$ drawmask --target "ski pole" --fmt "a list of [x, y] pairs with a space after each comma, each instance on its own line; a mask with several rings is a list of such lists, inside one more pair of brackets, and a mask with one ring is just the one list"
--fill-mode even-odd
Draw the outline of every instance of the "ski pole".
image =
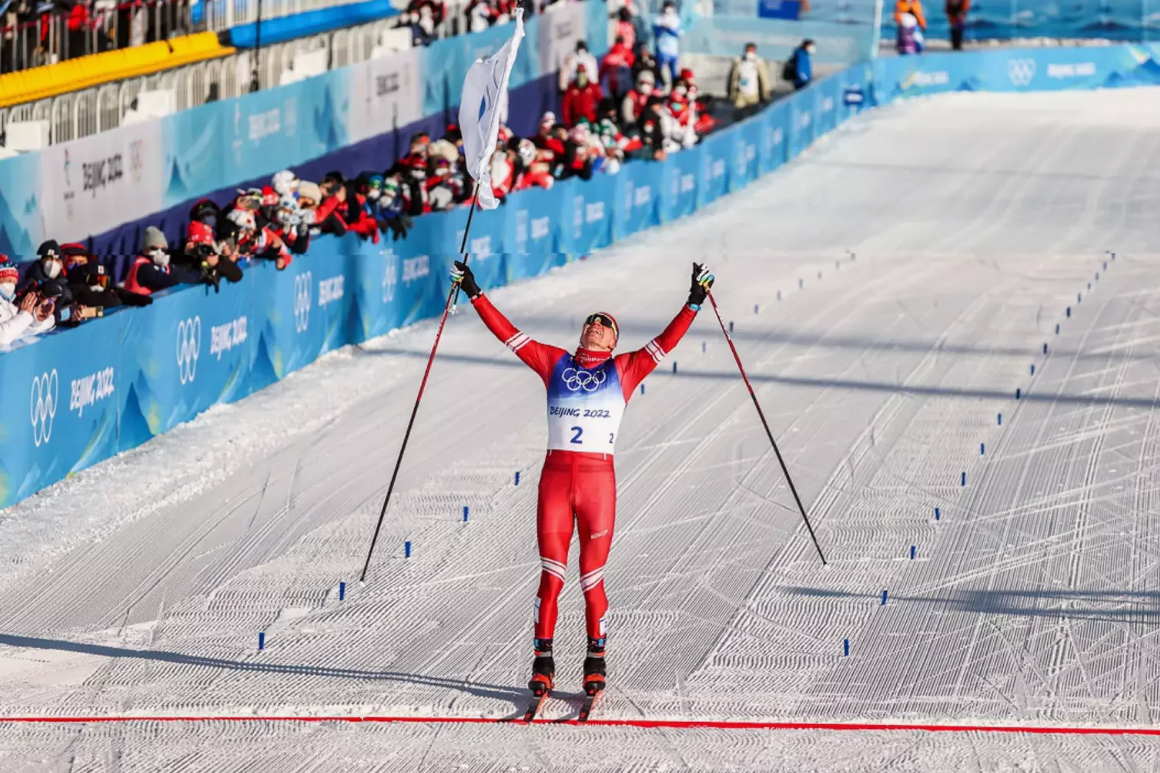
[[[425, 389], [435, 356], [450, 309], [458, 296], [459, 284], [455, 283], [450, 291], [445, 305], [432, 349], [430, 353], [412, 412], [405, 433], [384, 500], [360, 578], [360, 582], [364, 583], [373, 553], [393, 491], [409, 439]], [[466, 249], [470, 227], [477, 202], [478, 186], [476, 186], [460, 250], [464, 264], [468, 261], [469, 256]]]
[[827, 563], [807, 516], [806, 511], [793, 482], [786, 464], [777, 445], [752, 386], [745, 371], [736, 348], [726, 328], [713, 295], [709, 291], [708, 296], [722, 330], [723, 334], [729, 345], [742, 377], [751, 397], [786, 479], [812, 540], [824, 566]]

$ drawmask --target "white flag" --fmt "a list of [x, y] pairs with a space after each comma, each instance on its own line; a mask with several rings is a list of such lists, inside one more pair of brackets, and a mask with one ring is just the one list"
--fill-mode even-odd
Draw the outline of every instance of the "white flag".
[[495, 209], [499, 204], [491, 189], [489, 170], [492, 156], [496, 146], [501, 118], [506, 113], [509, 80], [521, 39], [525, 34], [522, 20], [523, 8], [517, 8], [515, 12], [516, 28], [511, 39], [497, 52], [486, 60], [478, 59], [471, 65], [464, 82], [459, 113], [459, 120], [468, 172], [477, 182], [478, 201], [482, 209]]

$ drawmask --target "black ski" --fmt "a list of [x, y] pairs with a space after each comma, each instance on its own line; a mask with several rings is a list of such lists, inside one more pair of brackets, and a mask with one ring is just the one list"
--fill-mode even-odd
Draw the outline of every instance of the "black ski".
[[522, 722], [531, 723], [534, 719], [542, 705], [550, 693], [550, 689], [544, 689], [542, 692], [534, 693], [523, 716]]
[[586, 694], [581, 705], [577, 719], [578, 722], [583, 723], [587, 722], [594, 705], [603, 692], [603, 687]]

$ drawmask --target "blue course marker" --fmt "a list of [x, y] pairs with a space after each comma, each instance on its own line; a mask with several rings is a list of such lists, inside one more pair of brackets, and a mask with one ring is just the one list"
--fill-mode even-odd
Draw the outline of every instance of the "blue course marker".
[[1060, 332], [1060, 325], [1057, 323], [1055, 327], [1055, 334], [1057, 334], [1057, 336]]
[[707, 349], [707, 343], [703, 341], [702, 344], [702, 353], [706, 353]]
[[941, 517], [940, 508], [936, 507], [935, 510], [935, 517], [936, 521], [939, 521]]
[[844, 639], [844, 656], [849, 656], [850, 649], [849, 638]]
[[804, 279], [799, 278], [799, 289], [805, 288], [804, 287]]
[[1043, 345], [1043, 354], [1047, 355], [1048, 351], [1048, 344], [1045, 342]]
[[672, 365], [672, 371], [674, 374], [677, 373], [678, 368], [678, 364], [675, 360]]
[[998, 413], [997, 417], [999, 426], [1002, 426], [1002, 414]]
[[881, 605], [886, 605], [887, 603], [887, 599], [888, 595], [887, 590], [883, 590], [882, 592], [882, 596]]
[[756, 304], [754, 306], [754, 313], [755, 315], [759, 313], [759, 306], [760, 305]]
[[339, 591], [339, 599], [340, 601], [344, 600], [345, 594], [345, 590], [346, 586], [345, 582], [340, 582]]
[[1079, 293], [1077, 295], [1077, 304], [1079, 304], [1082, 300], [1082, 295], [1083, 294]]
[[467, 523], [469, 519], [469, 506], [463, 506], [463, 523]]
[[1034, 377], [1035, 371], [1035, 365], [1031, 363], [1030, 368], [1030, 375]]
[[1089, 282], [1087, 284], [1087, 290], [1090, 291], [1093, 283]]
[[265, 632], [259, 632], [259, 638], [258, 649], [263, 651], [265, 642]]
[[1021, 399], [1021, 389], [1017, 387], [1016, 394], [1016, 398], [1017, 400]]
[[732, 335], [734, 330], [734, 325], [733, 321], [729, 321], [729, 331], [730, 335]]
[[411, 554], [411, 541], [405, 541], [405, 558], [410, 558]]
[[985, 455], [985, 443], [980, 443], [980, 455]]
[[640, 386], [640, 392], [642, 395], [645, 394], [645, 384], [642, 382]]
[[913, 560], [916, 558], [916, 547], [917, 546], [913, 545], [910, 548], [910, 559]]
[[518, 486], [520, 482], [520, 471], [516, 471], [515, 473], [514, 480], [514, 486]]
[[961, 485], [965, 487], [966, 483], [966, 474], [964, 470], [961, 475]]
[[1066, 317], [1070, 318], [1071, 314], [1071, 309], [1069, 305], [1066, 309]]

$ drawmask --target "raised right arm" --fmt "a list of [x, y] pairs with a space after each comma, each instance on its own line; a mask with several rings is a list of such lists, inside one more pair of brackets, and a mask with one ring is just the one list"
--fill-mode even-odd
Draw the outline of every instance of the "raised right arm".
[[500, 312], [495, 308], [487, 297], [481, 293], [472, 300], [472, 304], [492, 334], [514, 352], [518, 358], [538, 373], [547, 385], [553, 370], [562, 355], [567, 354], [564, 350], [535, 341], [520, 331]]

